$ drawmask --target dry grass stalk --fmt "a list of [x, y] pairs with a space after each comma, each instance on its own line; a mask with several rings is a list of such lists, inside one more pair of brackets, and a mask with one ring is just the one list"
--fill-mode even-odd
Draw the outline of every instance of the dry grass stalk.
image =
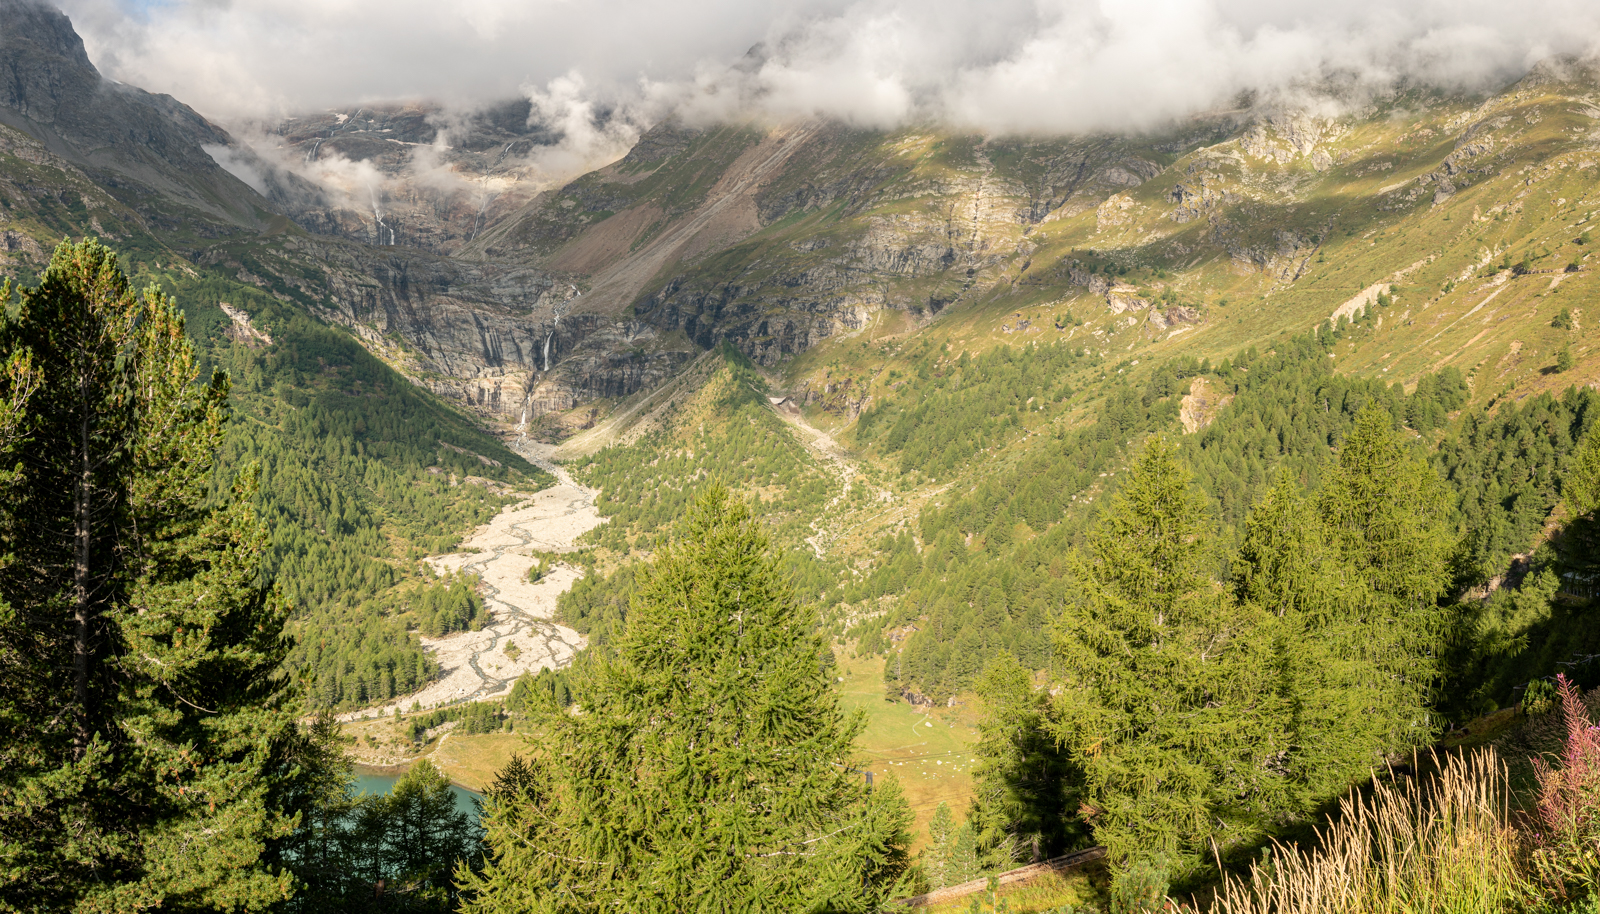
[[1473, 914], [1505, 911], [1517, 893], [1517, 836], [1510, 824], [1508, 774], [1493, 750], [1481, 750], [1470, 755], [1445, 758], [1433, 777], [1377, 784], [1369, 796], [1352, 795], [1341, 802], [1341, 815], [1320, 832], [1320, 846], [1310, 851], [1276, 844], [1266, 860], [1252, 867], [1248, 878], [1227, 877], [1211, 911], [1219, 914]]

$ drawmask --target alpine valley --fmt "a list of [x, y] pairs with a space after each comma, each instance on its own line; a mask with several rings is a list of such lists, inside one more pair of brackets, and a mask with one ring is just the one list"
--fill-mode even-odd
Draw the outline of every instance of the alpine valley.
[[[230, 132], [182, 103], [101, 76], [65, 15], [29, 0], [0, 0], [0, 274], [31, 288], [63, 239], [99, 239], [135, 284], [173, 296], [201, 366], [228, 372], [232, 412], [213, 498], [254, 465], [268, 576], [290, 605], [284, 674], [299, 684], [305, 715], [336, 714], [357, 761], [401, 768], [426, 755], [466, 787], [505, 789], [531, 727], [561, 758], [580, 758], [587, 697], [614, 657], [642, 657], [634, 616], [669, 584], [644, 569], [718, 542], [716, 511], [747, 511], [816, 624], [802, 625], [844, 710], [861, 709], [855, 763], [902, 790], [919, 868], [895, 890], [934, 889], [1091, 846], [1107, 848], [1111, 869], [1057, 878], [1045, 902], [1127, 910], [1141, 882], [1213, 891], [1218, 867], [1243, 873], [1274, 839], [1304, 839], [1351, 786], [1429, 746], [1519, 739], [1563, 688], [1600, 686], [1592, 495], [1583, 495], [1580, 445], [1600, 415], [1600, 66], [1552, 57], [1490, 93], [1467, 94], [1399, 81], [1378, 92], [1333, 81], [1131, 134], [997, 135], [925, 126], [869, 131], [824, 118], [703, 123], [665, 116], [616, 157], [561, 176], [528, 164], [563, 138], [517, 99], [462, 113], [423, 100], [345, 107]], [[506, 850], [438, 903], [489, 910], [515, 855]], [[1146, 804], [1139, 772], [1159, 781], [1169, 804]], [[583, 786], [533, 780], [579, 805]], [[530, 724], [543, 700], [569, 710]]]

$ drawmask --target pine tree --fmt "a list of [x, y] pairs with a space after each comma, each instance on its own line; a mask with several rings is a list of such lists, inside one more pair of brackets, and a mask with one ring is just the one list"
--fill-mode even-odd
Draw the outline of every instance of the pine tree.
[[295, 732], [294, 714], [275, 672], [284, 654], [285, 605], [261, 578], [264, 537], [251, 511], [254, 480], [245, 476], [213, 502], [214, 468], [226, 417], [227, 378], [217, 373], [202, 387], [180, 313], [157, 289], [136, 297], [109, 251], [93, 242], [59, 247], [36, 289], [23, 289], [0, 323], [0, 359], [32, 370], [0, 377], [0, 403], [26, 401], [0, 462], [16, 472], [0, 510], [0, 595], [9, 607], [0, 622], [5, 662], [0, 671], [0, 902], [20, 910], [259, 909], [290, 895], [292, 879], [259, 863], [264, 850], [292, 826], [285, 797], [274, 790]]
[[1578, 516], [1591, 514], [1600, 508], [1600, 423], [1593, 423], [1575, 448], [1563, 484], [1563, 494], [1571, 511]]
[[1270, 645], [1259, 635], [1268, 625], [1260, 610], [1236, 603], [1207, 576], [1205, 507], [1169, 442], [1157, 438], [1149, 443], [1089, 537], [1087, 552], [1073, 556], [1069, 574], [1077, 593], [1062, 615], [1056, 640], [1060, 681], [1052, 711], [1052, 729], [1085, 773], [1086, 814], [1097, 838], [1120, 868], [1140, 859], [1161, 856], [1188, 870], [1200, 865], [1214, 839], [1225, 846], [1239, 828], [1254, 828], [1253, 816], [1275, 804], [1266, 798], [1279, 789], [1264, 761], [1278, 752], [1280, 709], [1270, 678]]
[[955, 878], [952, 865], [952, 853], [958, 827], [947, 803], [941, 801], [937, 806], [927, 828], [927, 845], [921, 855], [921, 863], [931, 889], [937, 889], [958, 883], [959, 879]]
[[1278, 762], [1288, 776], [1285, 813], [1301, 814], [1340, 793], [1381, 761], [1390, 745], [1381, 719], [1373, 712], [1387, 701], [1385, 680], [1376, 667], [1363, 618], [1361, 591], [1349, 583], [1347, 569], [1330, 546], [1319, 517], [1290, 474], [1282, 471], [1275, 486], [1249, 515], [1243, 543], [1232, 567], [1236, 598], [1262, 608], [1273, 620], [1272, 630], [1274, 688], [1284, 706], [1284, 758]]
[[611, 656], [592, 658], [573, 683], [582, 704], [566, 711], [548, 707], [535, 723], [542, 750], [529, 760], [513, 791], [492, 795], [483, 819], [490, 857], [482, 876], [462, 875], [470, 911], [708, 911], [873, 910], [903, 883], [909, 814], [892, 778], [869, 789], [853, 768], [853, 741], [864, 721], [844, 717], [819, 660], [823, 650], [812, 611], [797, 602], [775, 552], [744, 505], [716, 487], [702, 494], [646, 572], [631, 603], [627, 627]]
[[383, 885], [383, 895], [401, 899], [406, 911], [454, 911], [458, 896], [453, 877], [458, 866], [470, 873], [479, 836], [467, 814], [457, 809], [450, 782], [431, 761], [424, 759], [413, 765], [387, 795], [368, 797], [355, 808], [355, 821], [347, 840], [352, 850], [348, 857], [366, 886]]

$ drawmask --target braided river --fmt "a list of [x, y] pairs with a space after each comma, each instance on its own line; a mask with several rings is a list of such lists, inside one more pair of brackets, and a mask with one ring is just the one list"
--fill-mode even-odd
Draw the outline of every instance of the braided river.
[[464, 572], [478, 575], [490, 622], [482, 629], [420, 640], [440, 664], [442, 674], [424, 689], [382, 707], [340, 715], [345, 720], [392, 714], [396, 706], [409, 710], [415, 702], [426, 708], [505, 697], [522, 673], [566, 667], [586, 642], [581, 634], [554, 621], [558, 597], [582, 575], [576, 567], [560, 562], [536, 584], [526, 580], [536, 552], [557, 553], [573, 551], [577, 537], [604, 522], [595, 506], [596, 491], [579, 484], [549, 458], [550, 446], [524, 440], [512, 445], [520, 454], [557, 477], [557, 484], [505, 509], [463, 542], [460, 551], [426, 560], [439, 574]]

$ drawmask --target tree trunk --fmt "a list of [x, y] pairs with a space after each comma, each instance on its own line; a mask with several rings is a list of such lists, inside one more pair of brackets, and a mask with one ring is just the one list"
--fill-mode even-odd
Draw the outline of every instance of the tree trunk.
[[74, 499], [74, 651], [73, 658], [74, 696], [78, 711], [76, 732], [74, 738], [75, 757], [81, 758], [89, 743], [91, 723], [89, 688], [93, 611], [90, 601], [91, 595], [90, 569], [92, 532], [90, 499], [92, 480], [92, 466], [90, 450], [91, 421], [89, 409], [84, 408], [80, 415], [79, 470]]

